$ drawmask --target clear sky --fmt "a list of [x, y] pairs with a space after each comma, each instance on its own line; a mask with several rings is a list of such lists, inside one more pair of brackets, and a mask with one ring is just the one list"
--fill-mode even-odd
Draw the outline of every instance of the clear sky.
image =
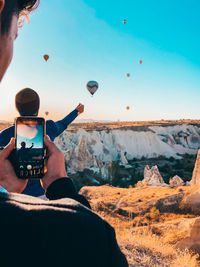
[[[113, 120], [125, 120], [130, 121], [139, 120], [174, 119], [196, 119], [200, 117], [200, 36], [199, 32], [200, 26], [200, 0], [125, 0], [121, 1], [113, 0], [41, 0], [41, 4], [38, 10], [31, 15], [31, 22], [23, 27], [19, 32], [19, 36], [15, 46], [15, 55], [11, 66], [1, 86], [1, 92], [0, 120], [7, 119], [11, 120], [16, 115], [14, 105], [14, 97], [16, 92], [26, 86], [35, 89], [41, 95], [41, 116], [46, 111], [50, 111], [49, 118], [55, 119], [65, 115], [76, 107], [80, 102], [85, 104], [85, 113], [78, 119]], [[97, 80], [100, 88], [93, 98], [86, 89], [86, 83], [90, 80]], [[50, 58], [48, 62], [43, 61], [43, 54], [49, 54]], [[127, 19], [127, 24], [123, 24], [123, 19]], [[131, 74], [130, 78], [126, 77], [127, 72]], [[138, 64], [139, 60], [143, 60], [143, 64]], [[130, 106], [130, 110], [126, 111], [126, 106]]]
[[[32, 142], [34, 144], [34, 148], [43, 148], [43, 134], [44, 136], [43, 130], [43, 126], [39, 125], [35, 126], [35, 136], [31, 136], [31, 138], [30, 139], [30, 134], [33, 135], [33, 129], [31, 128], [27, 125], [27, 126], [22, 128], [21, 130], [23, 134], [22, 135], [18, 134], [17, 137], [17, 149], [20, 149], [21, 147], [21, 143], [24, 142], [26, 143], [26, 148], [30, 148], [32, 146]], [[19, 129], [22, 126], [18, 126], [18, 131]]]

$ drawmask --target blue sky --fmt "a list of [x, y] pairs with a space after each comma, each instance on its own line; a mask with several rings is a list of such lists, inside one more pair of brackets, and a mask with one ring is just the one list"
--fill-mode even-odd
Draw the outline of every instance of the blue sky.
[[[44, 136], [43, 130], [43, 126], [39, 125], [37, 125], [36, 128], [38, 132], [36, 136], [33, 138], [32, 139], [18, 135], [17, 136], [17, 148], [20, 149], [21, 147], [21, 143], [24, 142], [26, 143], [26, 148], [30, 148], [32, 145], [33, 142], [34, 144], [34, 148], [43, 148], [43, 134]], [[18, 127], [20, 127], [19, 125]]]
[[[14, 107], [14, 97], [16, 92], [25, 87], [30, 87], [38, 91], [41, 97], [41, 117], [47, 109], [50, 113], [49, 118], [58, 119], [74, 109], [80, 102], [85, 104], [85, 113], [79, 119], [114, 120], [125, 120], [129, 121], [167, 119], [196, 119], [200, 117], [199, 101], [200, 97], [200, 37], [199, 33], [200, 23], [199, 17], [200, 5], [199, 0], [168, 0], [164, 1], [156, 0], [128, 0], [124, 1], [104, 0], [99, 1], [91, 0], [51, 0], [45, 1], [41, 0], [40, 8], [30, 16], [31, 22], [20, 29], [18, 39], [15, 45], [15, 55], [11, 66], [1, 86], [1, 95], [4, 100], [0, 108], [0, 119], [11, 119], [16, 115]], [[86, 88], [86, 83], [90, 80], [98, 81], [100, 88], [93, 98], [89, 94]], [[46, 63], [43, 59], [43, 54], [49, 54], [50, 60]], [[123, 19], [127, 19], [127, 25], [122, 24]], [[143, 65], [138, 64], [139, 60], [143, 60]], [[130, 78], [125, 77], [127, 73], [131, 74]], [[130, 106], [130, 110], [126, 111], [126, 106]]]

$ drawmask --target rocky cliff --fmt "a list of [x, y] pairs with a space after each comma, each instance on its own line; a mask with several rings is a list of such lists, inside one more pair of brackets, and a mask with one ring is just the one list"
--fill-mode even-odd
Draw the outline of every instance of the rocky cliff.
[[140, 126], [120, 127], [112, 129], [102, 127], [101, 129], [79, 129], [67, 130], [55, 141], [64, 153], [68, 167], [68, 171], [72, 173], [83, 170], [87, 168], [95, 171], [99, 171], [99, 168], [106, 175], [109, 163], [113, 161], [118, 161], [128, 168], [129, 167], [128, 162], [133, 159], [150, 158], [155, 158], [162, 156], [169, 158], [172, 157], [178, 159], [180, 159], [183, 154], [196, 154], [198, 149], [200, 146], [200, 125], [186, 124], [166, 125], [148, 125]]
[[191, 185], [199, 185], [200, 187], [200, 150], [198, 150], [197, 156], [194, 169], [193, 172], [191, 183]]

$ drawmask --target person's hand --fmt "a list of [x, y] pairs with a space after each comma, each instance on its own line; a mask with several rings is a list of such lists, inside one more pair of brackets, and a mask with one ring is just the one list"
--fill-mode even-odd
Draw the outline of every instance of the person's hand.
[[44, 138], [44, 142], [47, 149], [47, 156], [46, 165], [47, 171], [42, 180], [41, 178], [41, 184], [45, 191], [46, 191], [50, 184], [60, 178], [67, 177], [66, 169], [65, 168], [65, 164], [64, 155], [50, 139], [48, 136], [45, 136]]
[[23, 180], [18, 178], [15, 173], [14, 169], [11, 163], [8, 159], [9, 156], [15, 146], [15, 140], [13, 137], [10, 142], [0, 153], [0, 185], [4, 187], [8, 192], [19, 193], [21, 193], [25, 188], [27, 184], [28, 180]]
[[80, 114], [84, 112], [84, 105], [83, 105], [80, 103], [76, 108], [76, 109], [78, 112]]

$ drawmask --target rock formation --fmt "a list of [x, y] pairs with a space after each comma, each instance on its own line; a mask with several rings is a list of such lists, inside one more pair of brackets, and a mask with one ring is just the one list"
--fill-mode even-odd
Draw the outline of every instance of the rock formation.
[[188, 209], [196, 213], [200, 214], [200, 186], [193, 186], [185, 195], [181, 203], [181, 207], [188, 210]]
[[128, 162], [125, 155], [124, 156], [124, 152], [120, 151], [120, 162], [121, 160], [122, 164], [127, 165], [128, 163]]
[[194, 169], [193, 172], [192, 179], [190, 182], [191, 187], [190, 189], [184, 197], [181, 204], [182, 208], [188, 209], [196, 213], [200, 214], [200, 150], [198, 150], [197, 156]]
[[154, 186], [165, 185], [164, 181], [159, 171], [157, 166], [156, 165], [151, 168], [147, 165], [144, 170], [144, 178], [142, 182], [143, 183], [149, 186]]
[[183, 250], [187, 249], [192, 250], [196, 253], [200, 254], [200, 219], [197, 219], [194, 223], [191, 229], [190, 236], [185, 238], [177, 243], [176, 246], [176, 248], [183, 249]]
[[172, 178], [171, 178], [169, 182], [170, 186], [176, 187], [181, 186], [185, 185], [184, 184], [184, 181], [177, 175], [175, 176]]
[[194, 185], [200, 185], [200, 148], [198, 151], [196, 160], [195, 165], [193, 172], [191, 183], [192, 187]]
[[[81, 170], [92, 168], [96, 165], [95, 158], [105, 163], [115, 161], [119, 161], [124, 165], [128, 164], [128, 161], [135, 159], [141, 159], [142, 157], [149, 158], [156, 158], [160, 156], [179, 158], [186, 153], [195, 155], [199, 147], [200, 139], [200, 127], [192, 125], [184, 124], [185, 125], [161, 126], [147, 126], [119, 127], [116, 129], [107, 129], [103, 127], [100, 129], [82, 129], [78, 128], [74, 130], [63, 131], [65, 132], [57, 138], [56, 142], [59, 147], [64, 153], [68, 168], [72, 172], [83, 171]], [[187, 142], [185, 141], [185, 137], [187, 137]]]
[[180, 204], [183, 198], [184, 194], [185, 193], [181, 193], [177, 194], [165, 197], [160, 199], [154, 204], [157, 209], [162, 212], [170, 212], [174, 213], [175, 212], [179, 213], [180, 211]]

